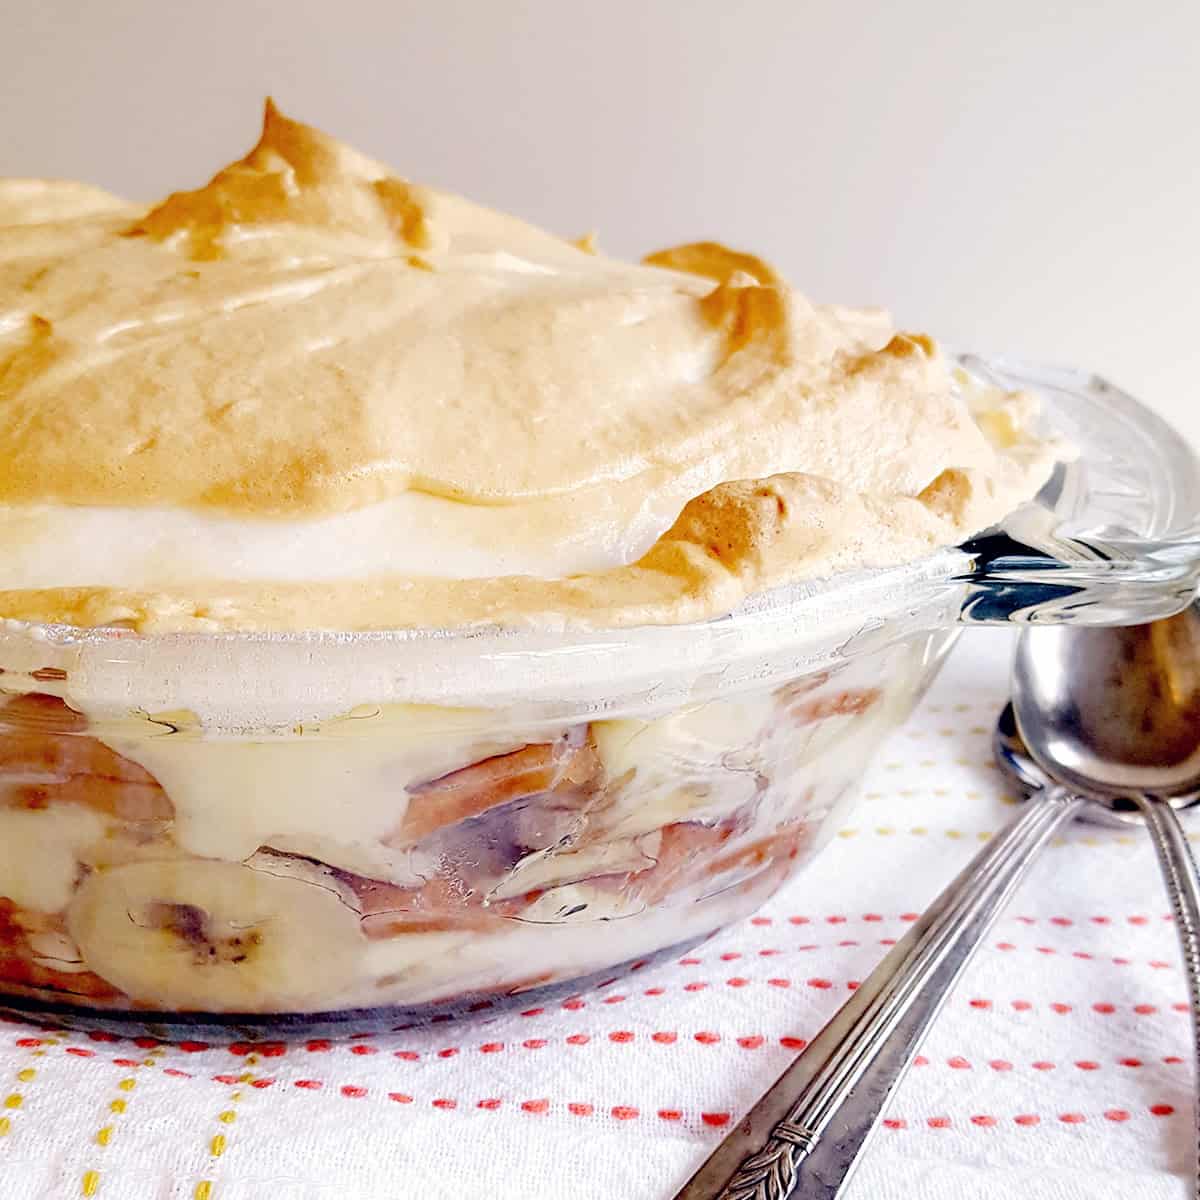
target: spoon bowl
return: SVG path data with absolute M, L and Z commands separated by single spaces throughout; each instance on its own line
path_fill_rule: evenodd
M 1118 628 L 1042 627 L 1025 630 L 1019 638 L 1013 669 L 1013 704 L 1017 728 L 1032 758 L 1055 779 L 1095 799 L 1108 798 L 1119 817 L 1142 820 L 1128 798 L 1141 792 L 1183 809 L 1200 799 L 1200 606 L 1193 605 L 1175 616 L 1142 625 Z
M 1018 730 L 1012 702 L 1006 704 L 999 717 L 992 738 L 993 755 L 1001 770 L 1015 782 L 1021 791 L 1028 795 L 1050 786 L 1054 783 L 1032 758 Z
M 1030 753 L 1018 728 L 1012 702 L 1006 704 L 999 717 L 992 738 L 993 757 L 1001 769 L 1027 798 L 1062 785 L 1042 768 Z M 1131 825 L 1144 825 L 1147 821 L 1139 808 L 1126 797 L 1086 794 L 1079 792 L 1080 797 L 1084 802 L 1077 815 L 1078 820 L 1111 828 L 1124 828 Z

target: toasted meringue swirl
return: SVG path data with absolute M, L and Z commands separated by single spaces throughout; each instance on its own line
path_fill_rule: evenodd
M 1034 493 L 1049 471 L 1055 448 L 1033 435 L 1027 399 L 985 396 L 974 415 L 928 338 L 894 333 L 883 314 L 811 305 L 761 260 L 708 242 L 682 246 L 629 265 L 444 192 L 417 184 L 269 106 L 259 144 L 205 185 L 146 209 L 77 183 L 0 181 L 0 616 L 157 630 L 442 627 L 482 622 L 599 625 L 675 622 L 719 614 L 762 587 L 851 566 L 900 562 L 986 526 Z

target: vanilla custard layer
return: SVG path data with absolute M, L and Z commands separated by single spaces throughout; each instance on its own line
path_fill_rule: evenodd
M 725 612 L 752 590 L 844 567 L 900 562 L 986 526 L 1034 494 L 1051 467 L 1053 449 L 1030 433 L 1028 405 L 996 395 L 978 423 L 928 339 L 895 335 L 880 315 L 811 305 L 759 260 L 706 242 L 659 253 L 640 266 L 615 261 L 446 193 L 408 183 L 353 150 L 268 108 L 260 144 L 204 187 L 145 210 L 79 184 L 0 181 L 0 616 L 144 628 L 293 629 L 548 622 L 599 625 L 683 621 Z

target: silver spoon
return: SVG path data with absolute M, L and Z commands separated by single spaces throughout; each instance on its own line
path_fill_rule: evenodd
M 1013 669 L 1013 708 L 1018 729 L 1031 757 L 1056 782 L 1089 797 L 1108 801 L 1099 811 L 1107 822 L 1145 823 L 1150 829 L 1176 917 L 1191 998 L 1196 1079 L 1200 1080 L 1200 878 L 1187 839 L 1174 810 L 1195 802 L 1200 791 L 1200 604 L 1174 616 L 1138 626 L 1116 628 L 1049 626 L 1028 629 L 1020 634 Z M 1200 1198 L 1200 1108 L 1197 1104 L 1196 1158 L 1193 1195 Z
M 1016 731 L 1009 706 L 995 738 L 997 757 L 1033 799 L 950 883 L 799 1056 L 727 1136 L 676 1195 L 675 1200 L 781 1200 L 794 1194 L 808 1200 L 832 1200 L 845 1185 L 886 1103 L 962 971 L 1040 851 L 1058 829 L 1089 803 L 1045 778 L 1028 758 L 1015 767 Z
M 1002 715 L 993 741 L 998 762 L 1032 798 L 1030 804 L 953 881 L 826 1026 L 677 1193 L 676 1200 L 780 1200 L 798 1194 L 809 1200 L 830 1200 L 840 1193 L 891 1094 L 948 994 L 1035 857 L 1058 828 L 1081 812 L 1111 820 L 1103 803 L 1094 804 L 1048 777 L 1022 746 L 1010 705 Z M 1139 743 L 1136 761 L 1158 764 L 1194 758 L 1186 752 L 1186 720 L 1165 724 L 1166 741 L 1156 749 Z M 1200 646 L 1189 643 L 1181 649 L 1200 672 Z M 1151 800 L 1151 815 L 1170 810 Z M 1153 725 L 1141 732 L 1147 740 L 1159 729 Z M 1172 844 L 1186 856 L 1185 839 Z
M 799 1056 L 678 1192 L 674 1200 L 780 1200 L 793 1195 L 809 1200 L 833 1200 L 846 1184 L 883 1109 L 958 978 L 1041 849 L 1062 825 L 1088 807 L 1088 802 L 1048 780 L 1021 748 L 1010 706 L 1006 708 L 993 741 L 998 761 L 1032 799 L 1011 823 L 986 845 L 943 891 Z

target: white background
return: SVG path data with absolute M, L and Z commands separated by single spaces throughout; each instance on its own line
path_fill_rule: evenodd
M 900 320 L 960 344 L 1092 367 L 1157 405 L 1200 441 L 1200 5 L 1193 0 L 806 2 L 802 0 L 312 0 L 185 3 L 0 0 L 0 173 L 80 177 L 140 199 L 199 183 L 254 142 L 263 94 L 415 178 L 444 186 L 570 235 L 597 228 L 606 251 L 635 255 L 678 241 L 713 236 L 774 259 L 796 285 L 816 299 L 886 304 Z

